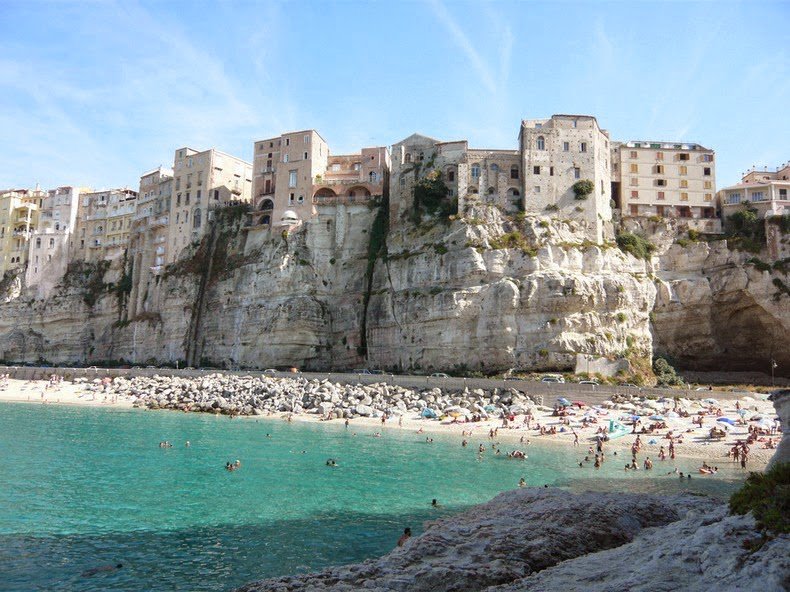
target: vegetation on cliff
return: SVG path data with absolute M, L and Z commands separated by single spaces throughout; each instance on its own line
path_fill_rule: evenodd
M 617 235 L 616 240 L 618 247 L 624 252 L 632 254 L 635 257 L 640 259 L 649 260 L 656 247 L 645 238 L 636 234 L 626 232 L 622 232 Z
M 729 504 L 731 512 L 738 514 L 745 514 L 751 511 L 759 527 L 777 533 L 790 533 L 790 463 L 775 464 L 766 474 L 752 472 L 741 489 L 736 492 L 731 496 Z

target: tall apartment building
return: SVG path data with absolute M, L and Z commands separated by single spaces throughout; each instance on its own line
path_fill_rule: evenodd
M 466 140 L 444 142 L 419 134 L 414 134 L 392 146 L 390 185 L 390 224 L 396 225 L 408 216 L 414 206 L 414 184 L 430 170 L 437 171 L 448 188 L 448 197 L 458 202 L 459 211 L 474 203 L 485 203 L 496 204 L 509 211 L 517 211 L 521 209 L 523 186 L 522 166 L 520 153 L 516 150 L 470 149 Z
M 128 303 L 129 318 L 133 318 L 138 312 L 142 312 L 142 300 L 155 277 L 160 274 L 165 264 L 169 233 L 169 219 L 173 182 L 173 169 L 161 167 L 141 175 L 135 214 L 132 223 L 132 229 L 129 250 L 129 257 L 132 267 L 132 290 Z
M 753 168 L 744 174 L 740 183 L 723 189 L 718 193 L 718 199 L 724 220 L 747 203 L 756 209 L 761 217 L 790 214 L 790 201 L 787 194 L 790 189 L 790 161 L 772 171 Z
M 524 210 L 528 213 L 559 216 L 565 218 L 584 222 L 587 226 L 590 239 L 600 243 L 612 234 L 610 143 L 608 132 L 600 128 L 595 117 L 584 115 L 553 115 L 550 119 L 522 120 L 519 137 L 524 177 Z M 584 198 L 579 200 L 573 186 L 581 180 L 590 180 L 594 190 Z
M 93 261 L 121 259 L 128 248 L 132 222 L 136 209 L 137 192 L 126 188 L 121 188 L 81 194 L 75 234 L 70 245 L 71 260 Z
M 254 142 L 253 185 L 254 207 L 252 224 L 261 226 L 288 225 L 313 218 L 317 213 L 316 207 L 326 204 L 363 202 L 373 196 L 382 195 L 384 182 L 389 168 L 389 154 L 386 147 L 363 148 L 359 153 L 346 155 L 331 155 L 326 141 L 314 130 L 304 130 Z
M 204 235 L 213 209 L 234 202 L 249 202 L 251 197 L 252 175 L 252 165 L 246 161 L 213 149 L 198 151 L 185 147 L 175 151 L 173 171 L 174 178 L 169 215 L 169 227 L 165 258 L 166 264 L 175 261 L 183 248 L 193 241 L 199 241 Z
M 616 144 L 612 147 L 613 187 L 615 197 L 624 217 L 645 217 L 656 216 L 682 219 L 692 227 L 711 232 L 720 232 L 720 225 L 716 217 L 715 190 L 715 152 L 698 144 L 648 141 L 630 141 Z
M 0 278 L 7 271 L 14 269 L 23 269 L 28 260 L 30 238 L 38 225 L 39 212 L 47 193 L 37 188 L 33 190 L 23 189 L 0 191 Z
M 48 191 L 42 201 L 38 225 L 29 242 L 28 264 L 25 278 L 27 286 L 38 286 L 39 297 L 45 297 L 65 273 L 68 263 L 70 243 L 73 239 L 77 221 L 80 193 L 85 190 L 71 186 L 62 186 Z

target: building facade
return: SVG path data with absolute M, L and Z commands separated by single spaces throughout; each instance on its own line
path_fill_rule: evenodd
M 583 115 L 554 115 L 548 119 L 522 121 L 519 137 L 524 177 L 524 209 L 527 213 L 557 216 L 583 223 L 587 226 L 589 238 L 599 243 L 612 235 L 610 143 L 608 132 L 600 128 L 595 117 Z M 574 188 L 579 182 L 586 180 L 592 182 L 592 191 L 587 194 L 577 194 Z
M 71 186 L 62 186 L 48 191 L 42 201 L 38 224 L 29 241 L 28 263 L 25 280 L 27 287 L 38 286 L 39 297 L 45 297 L 49 291 L 65 273 L 69 258 L 69 250 L 77 222 L 80 194 L 86 190 Z
M 314 130 L 303 130 L 256 142 L 254 146 L 253 183 L 254 208 L 251 225 L 269 228 L 280 225 L 289 226 L 315 217 L 320 206 L 341 203 L 363 202 L 373 197 L 382 195 L 386 176 L 389 169 L 389 153 L 386 147 L 363 148 L 359 153 L 344 155 L 330 155 L 329 144 Z
M 29 249 L 29 243 L 34 231 L 38 226 L 39 215 L 46 193 L 38 188 L 33 190 L 23 189 L 0 191 L 0 278 L 6 271 L 19 269 L 24 270 L 28 261 Z
M 751 169 L 744 174 L 740 183 L 722 189 L 717 196 L 722 215 L 724 220 L 746 204 L 756 209 L 760 218 L 790 214 L 790 199 L 787 195 L 790 191 L 790 162 L 772 171 Z
M 614 144 L 612 148 L 613 188 L 615 199 L 624 218 L 651 217 L 680 218 L 691 227 L 710 232 L 720 232 L 721 227 L 716 215 L 715 188 L 715 152 L 698 144 L 688 143 L 645 141 L 630 141 Z
M 70 243 L 70 259 L 96 263 L 102 260 L 115 260 L 123 257 L 129 245 L 132 223 L 136 210 L 137 192 L 126 188 L 119 188 L 81 194 L 75 234 Z
M 173 184 L 168 217 L 168 237 L 165 250 L 165 263 L 171 263 L 177 259 L 181 251 L 190 243 L 199 241 L 204 235 L 213 209 L 237 202 L 249 202 L 252 194 L 252 165 L 241 159 L 213 149 L 198 151 L 185 147 L 175 151 L 173 171 Z

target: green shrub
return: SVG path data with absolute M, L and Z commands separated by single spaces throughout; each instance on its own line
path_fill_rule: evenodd
M 434 243 L 433 247 L 436 253 L 440 255 L 446 254 L 448 251 L 447 247 L 444 244 L 440 243 Z
M 701 237 L 700 232 L 696 229 L 690 228 L 688 231 L 688 237 L 691 241 L 698 242 L 700 242 L 699 241 Z
M 547 211 L 557 211 L 559 210 L 559 206 L 555 204 L 550 204 L 545 207 L 546 212 Z
M 731 215 L 727 217 L 729 232 L 726 234 L 728 247 L 739 250 L 756 253 L 760 252 L 766 244 L 765 229 L 764 221 L 759 217 L 756 209 L 746 202 L 742 208 Z
M 627 317 L 625 313 L 621 312 L 618 312 L 616 316 L 617 321 L 621 323 L 625 322 L 627 319 Z
M 756 257 L 752 257 L 746 262 L 753 265 L 757 270 L 765 272 L 766 271 L 770 272 L 773 267 L 769 264 L 764 262 Z
M 790 463 L 781 463 L 773 466 L 770 470 L 763 474 L 754 472 L 749 475 L 743 487 L 732 495 L 729 502 L 730 512 L 737 514 L 745 514 L 751 511 L 757 523 L 758 527 L 778 533 L 790 533 Z
M 575 195 L 575 200 L 586 200 L 593 191 L 594 189 L 594 185 L 592 181 L 587 179 L 577 181 L 572 187 Z
M 547 357 L 549 353 L 547 349 L 543 348 L 541 348 L 538 352 L 539 356 L 542 357 Z
M 638 258 L 649 260 L 656 247 L 643 237 L 632 233 L 624 232 L 617 235 L 616 241 L 619 248 L 624 252 L 629 253 Z
M 653 363 L 653 370 L 656 376 L 658 386 L 682 386 L 684 383 L 683 379 L 677 375 L 676 371 L 665 358 L 657 358 Z
M 544 220 L 541 220 L 538 224 L 541 228 L 545 228 L 543 229 L 549 228 L 550 225 L 548 221 Z

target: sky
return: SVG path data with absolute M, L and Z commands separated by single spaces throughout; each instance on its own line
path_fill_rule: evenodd
M 251 161 L 254 141 L 301 129 L 317 129 L 335 154 L 355 152 L 364 146 L 390 145 L 416 132 L 444 140 L 468 139 L 472 148 L 516 149 L 520 120 L 547 117 L 557 113 L 594 115 L 614 140 L 694 141 L 717 151 L 717 187 L 734 184 L 749 167 L 774 167 L 790 160 L 790 2 L 727 1 L 695 2 L 514 2 L 429 0 L 421 1 L 266 2 L 136 1 L 50 2 L 0 0 L 0 188 L 66 185 L 137 188 L 141 174 L 162 165 L 172 166 L 174 150 L 185 145 L 200 150 L 213 147 Z

